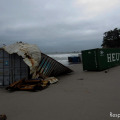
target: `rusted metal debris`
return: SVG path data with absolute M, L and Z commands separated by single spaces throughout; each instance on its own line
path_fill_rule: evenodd
M 41 90 L 47 88 L 50 84 L 51 83 L 47 80 L 38 79 L 26 80 L 26 78 L 25 78 L 23 79 L 22 79 L 13 83 L 13 84 L 10 85 L 5 89 L 10 90 L 14 90 L 12 91 L 19 90 L 28 90 L 32 91 L 37 90 Z
M 7 120 L 7 116 L 5 114 L 1 114 L 3 115 L 0 115 L 0 120 Z
M 50 82 L 50 84 L 52 84 L 58 82 L 58 79 L 54 77 L 49 77 L 44 80 L 46 80 Z
M 8 90 L 14 91 L 17 90 L 26 90 L 30 91 L 41 90 L 46 88 L 51 84 L 58 82 L 58 79 L 54 77 L 46 77 L 42 76 L 41 78 L 28 80 L 25 78 L 22 79 L 13 83 L 6 88 Z

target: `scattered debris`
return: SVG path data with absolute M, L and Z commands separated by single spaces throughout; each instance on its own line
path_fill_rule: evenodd
M 85 80 L 83 78 L 79 78 L 78 80 Z
M 22 79 L 13 83 L 7 87 L 5 88 L 8 90 L 14 91 L 17 90 L 26 90 L 30 91 L 41 90 L 46 88 L 51 84 L 58 82 L 58 79 L 54 77 L 46 77 L 42 75 L 41 76 L 41 77 L 37 79 L 32 79 L 28 80 L 25 78 Z
M 105 70 L 105 73 L 108 73 L 108 70 Z
M 107 73 L 107 71 L 104 72 Z
M 40 79 L 36 79 L 26 80 L 26 78 L 23 79 L 18 81 L 17 81 L 7 87 L 6 89 L 9 90 L 13 91 L 18 90 L 27 90 L 31 91 L 40 90 L 47 88 L 50 84 L 51 83 L 47 80 Z
M 46 80 L 50 82 L 50 84 L 52 84 L 58 82 L 58 79 L 54 77 L 49 77 L 44 80 Z
M 5 114 L 1 114 L 3 115 L 0 115 L 0 120 L 7 120 L 7 116 Z

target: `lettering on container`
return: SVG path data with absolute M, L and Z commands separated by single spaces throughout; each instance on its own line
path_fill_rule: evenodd
M 119 61 L 120 59 L 120 53 L 110 53 L 108 54 L 107 55 L 107 62 L 112 62 Z

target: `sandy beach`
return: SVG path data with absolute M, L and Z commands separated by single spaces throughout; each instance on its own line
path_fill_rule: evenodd
M 71 74 L 58 77 L 59 81 L 58 83 L 50 85 L 47 89 L 40 91 L 36 92 L 22 91 L 9 92 L 1 87 L 0 92 L 0 114 L 6 114 L 8 119 L 6 120 L 110 120 L 114 120 L 118 118 L 110 118 L 110 112 L 117 114 L 120 114 L 120 93 L 119 95 L 120 89 L 120 66 L 119 66 L 109 69 L 107 73 L 104 72 L 106 71 L 97 72 L 83 71 L 82 68 L 82 64 L 74 64 L 76 65 L 72 65 L 68 66 L 75 71 Z

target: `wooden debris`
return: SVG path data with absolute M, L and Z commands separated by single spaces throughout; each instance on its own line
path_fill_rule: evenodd
M 1 114 L 3 115 L 0 115 L 0 120 L 7 120 L 7 116 L 5 114 Z
M 6 89 L 9 90 L 14 90 L 12 91 L 17 90 L 28 90 L 32 91 L 37 90 L 41 90 L 49 86 L 50 84 L 51 83 L 47 80 L 43 81 L 45 80 L 40 79 L 36 80 L 37 79 L 33 80 L 34 79 L 30 80 L 26 80 L 25 78 L 20 80 L 16 82 L 15 82 L 7 87 Z
M 58 79 L 54 77 L 49 77 L 44 80 L 46 80 L 50 82 L 50 84 L 54 84 L 54 83 L 58 82 Z

